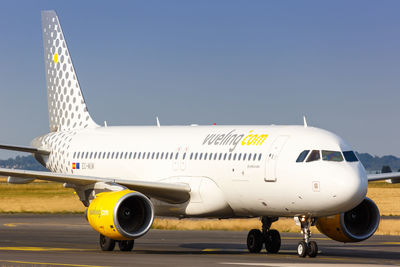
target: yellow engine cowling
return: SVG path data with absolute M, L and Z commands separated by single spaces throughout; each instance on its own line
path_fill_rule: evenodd
M 341 242 L 359 242 L 367 239 L 373 235 L 379 226 L 380 218 L 379 210 L 374 202 L 370 198 L 365 198 L 358 206 L 349 211 L 332 216 L 318 218 L 316 225 L 319 231 L 334 240 Z
M 99 193 L 96 197 L 90 204 L 88 208 L 87 215 L 88 220 L 93 229 L 105 236 L 115 240 L 131 240 L 139 237 L 145 234 L 150 228 L 153 222 L 154 217 L 154 213 L 152 204 L 148 198 L 142 194 L 131 190 L 123 190 L 123 191 Z

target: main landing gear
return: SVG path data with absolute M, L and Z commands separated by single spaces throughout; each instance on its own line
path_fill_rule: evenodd
M 310 257 L 316 257 L 318 253 L 318 247 L 316 242 L 314 241 L 310 241 L 311 236 L 310 227 L 311 226 L 315 224 L 315 218 L 313 218 L 302 216 L 304 217 L 297 217 L 298 222 L 299 221 L 301 228 L 301 232 L 303 235 L 303 240 L 298 243 L 297 249 L 297 253 L 299 257 L 306 257 L 307 255 Z
M 117 241 L 109 238 L 101 234 L 100 233 L 100 237 L 99 242 L 100 246 L 103 251 L 113 251 L 115 247 L 115 244 L 118 243 L 121 252 L 122 251 L 132 251 L 132 250 L 134 246 L 134 240 L 127 240 Z
M 247 245 L 249 252 L 254 253 L 259 253 L 262 249 L 265 243 L 265 248 L 268 253 L 278 253 L 281 245 L 281 239 L 280 235 L 278 231 L 270 228 L 273 222 L 277 221 L 280 218 L 274 217 L 270 217 L 264 216 L 261 217 L 262 225 L 262 232 L 258 229 L 253 229 L 249 231 L 247 239 Z

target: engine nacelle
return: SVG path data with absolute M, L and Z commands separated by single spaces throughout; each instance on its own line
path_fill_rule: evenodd
M 316 225 L 319 231 L 334 240 L 341 242 L 359 242 L 367 239 L 373 235 L 379 226 L 380 218 L 380 214 L 377 206 L 371 199 L 365 198 L 358 206 L 349 211 L 332 216 L 318 218 Z
M 93 229 L 105 236 L 115 240 L 130 240 L 138 238 L 147 233 L 153 223 L 154 215 L 153 206 L 149 199 L 141 193 L 129 190 L 123 190 L 123 191 L 99 193 L 96 197 L 90 204 L 88 208 L 87 215 L 88 220 Z

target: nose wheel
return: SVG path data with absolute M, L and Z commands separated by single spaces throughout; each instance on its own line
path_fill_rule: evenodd
M 300 223 L 301 227 L 301 232 L 303 235 L 303 240 L 298 243 L 297 249 L 297 253 L 299 257 L 306 257 L 307 255 L 310 257 L 316 257 L 318 253 L 318 247 L 316 242 L 314 241 L 310 241 L 311 235 L 310 226 L 311 226 L 315 224 L 315 218 L 313 218 L 302 216 L 304 217 L 297 217 L 297 219 Z
M 280 249 L 281 244 L 281 240 L 280 233 L 274 229 L 270 229 L 272 223 L 279 219 L 275 217 L 269 217 L 263 216 L 265 217 L 261 217 L 262 225 L 262 231 L 258 229 L 253 229 L 249 231 L 247 239 L 247 245 L 249 252 L 254 253 L 259 253 L 262 249 L 264 244 L 267 252 L 270 253 L 278 253 Z

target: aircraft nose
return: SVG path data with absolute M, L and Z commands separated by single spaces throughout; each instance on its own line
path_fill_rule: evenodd
M 367 176 L 365 171 L 361 163 L 356 164 L 352 164 L 345 167 L 339 180 L 340 182 L 337 186 L 335 194 L 333 197 L 337 199 L 337 203 L 342 211 L 346 211 L 351 209 L 358 205 L 365 197 L 367 192 L 368 184 Z

